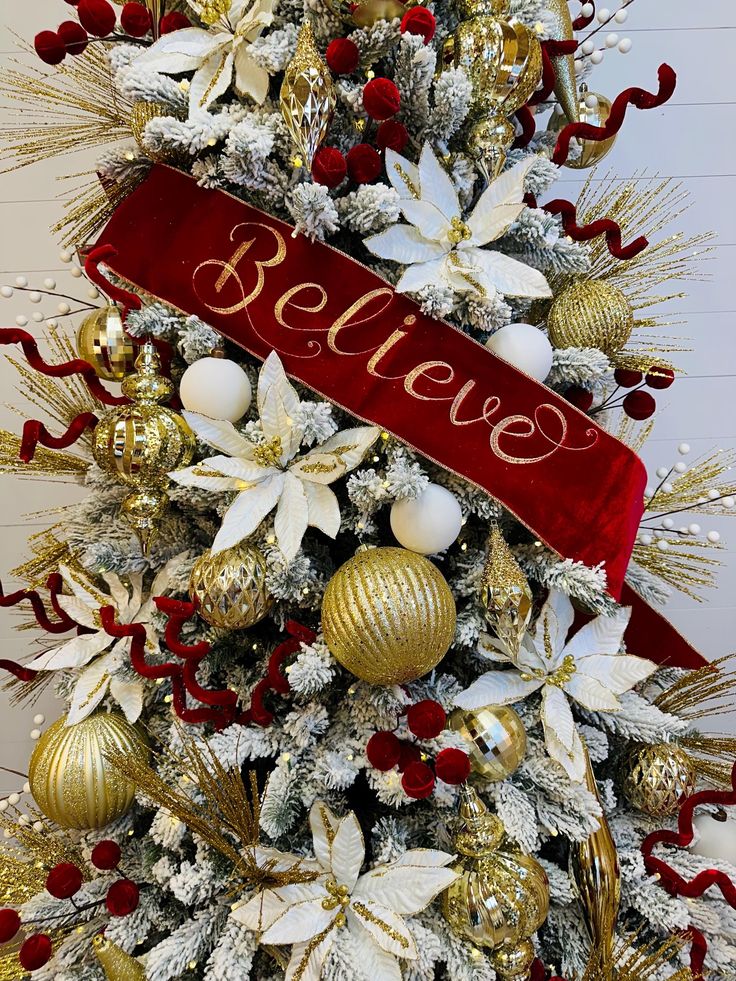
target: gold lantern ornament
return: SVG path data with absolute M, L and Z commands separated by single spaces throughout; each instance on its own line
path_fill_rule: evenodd
M 209 549 L 199 558 L 193 567 L 190 579 L 190 596 L 199 603 L 199 613 L 205 621 L 214 627 L 229 630 L 243 629 L 255 625 L 267 615 L 272 605 L 272 599 L 266 587 L 266 561 L 262 552 L 253 545 L 242 543 L 235 547 L 213 555 Z
M 159 404 L 170 397 L 174 390 L 173 383 L 159 374 L 160 360 L 152 342 L 145 342 L 135 363 L 136 373 L 126 378 L 122 384 L 123 393 L 131 399 L 131 404 L 120 406 L 103 417 L 94 431 L 93 446 L 94 457 L 101 469 L 134 489 L 122 502 L 122 511 L 140 539 L 143 552 L 147 552 L 167 505 L 168 472 L 187 465 L 191 460 L 195 447 L 195 438 L 182 416 Z
M 589 92 L 584 84 L 580 88 L 580 96 L 577 105 L 579 122 L 598 127 L 605 126 L 611 111 L 611 102 L 604 96 L 598 93 Z M 575 170 L 590 168 L 598 164 L 610 151 L 615 143 L 615 134 L 606 139 L 597 141 L 577 137 L 576 140 L 581 152 L 576 156 L 570 157 L 564 162 L 564 166 Z M 568 125 L 569 119 L 565 112 L 553 112 L 547 126 L 548 132 L 557 133 Z M 571 147 L 576 144 L 573 140 Z
M 464 785 L 461 789 L 460 817 L 462 826 L 454 838 L 454 847 L 461 857 L 452 867 L 459 876 L 443 895 L 443 914 L 454 932 L 471 943 L 492 950 L 491 960 L 498 977 L 510 979 L 528 979 L 535 954 L 530 938 L 545 921 L 549 910 L 549 883 L 544 869 L 533 857 L 525 855 L 507 840 L 503 824 L 497 816 L 491 814 L 473 788 Z
M 132 804 L 136 790 L 135 785 L 118 771 L 109 760 L 110 754 L 117 753 L 137 757 L 143 765 L 149 761 L 149 750 L 140 732 L 119 713 L 96 712 L 77 724 L 68 726 L 65 715 L 47 730 L 36 745 L 29 764 L 29 780 L 33 797 L 42 813 L 63 828 L 83 830 L 101 829 L 126 813 Z
M 79 357 L 92 365 L 98 377 L 107 381 L 121 381 L 134 370 L 137 351 L 135 344 L 124 328 L 120 310 L 113 302 L 95 311 L 86 317 L 80 326 L 77 336 L 77 352 Z
M 527 102 L 537 87 L 542 75 L 542 58 L 540 42 L 532 31 L 519 21 L 509 17 L 509 0 L 460 0 L 459 11 L 461 19 L 454 32 L 445 42 L 443 49 L 443 65 L 464 68 L 472 84 L 472 95 L 470 109 L 471 128 L 468 137 L 468 149 L 487 181 L 498 175 L 503 167 L 507 152 L 515 138 L 515 128 L 509 118 Z
M 339 568 L 327 585 L 322 603 L 322 627 L 326 644 L 337 661 L 359 679 L 377 685 L 401 684 L 419 678 L 433 669 L 445 655 L 454 637 L 456 621 L 455 602 L 449 586 L 437 567 L 422 555 L 398 547 L 360 548 L 357 553 Z
M 489 782 L 502 781 L 514 773 L 526 755 L 527 741 L 526 732 L 522 720 L 511 706 L 491 705 L 475 710 L 456 709 L 449 715 L 448 727 L 461 735 L 471 761 L 472 771 L 479 777 Z
M 657 744 L 638 744 L 631 749 L 624 763 L 623 782 L 623 794 L 632 807 L 652 817 L 662 819 L 676 813 L 685 798 L 695 791 L 697 774 L 689 755 L 675 743 L 662 742 Z
M 547 316 L 547 328 L 551 342 L 556 348 L 583 347 L 597 348 L 610 357 L 614 357 L 626 346 L 634 326 L 634 315 L 631 305 L 622 290 L 604 279 L 576 280 L 566 287 L 554 298 Z
M 135 958 L 125 952 L 119 946 L 102 935 L 98 935 L 93 938 L 93 944 L 96 955 L 103 969 L 107 981 L 145 981 L 146 975 L 142 964 Z
M 326 136 L 336 104 L 336 91 L 330 72 L 317 49 L 311 24 L 306 20 L 302 25 L 298 36 L 295 54 L 286 69 L 280 95 L 280 108 L 288 130 L 307 168 L 311 169 L 314 155 Z

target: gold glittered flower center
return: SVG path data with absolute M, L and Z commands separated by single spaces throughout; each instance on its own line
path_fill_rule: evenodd
M 229 13 L 230 7 L 230 0 L 204 0 L 201 7 L 200 13 L 200 17 L 203 22 L 209 26 L 213 26 Z
M 460 218 L 456 216 L 451 219 L 451 227 L 448 233 L 448 237 L 451 244 L 455 246 L 464 241 L 469 240 L 472 236 L 472 232 L 466 223 Z
M 347 921 L 345 914 L 345 909 L 349 906 L 350 902 L 349 888 L 345 885 L 339 885 L 332 877 L 326 881 L 325 885 L 328 895 L 322 902 L 322 907 L 326 910 L 334 910 L 342 906 L 341 910 L 337 915 L 334 923 L 338 926 L 344 926 Z
M 273 439 L 258 446 L 254 451 L 254 460 L 261 466 L 265 468 L 279 465 L 283 450 L 281 437 L 277 435 Z

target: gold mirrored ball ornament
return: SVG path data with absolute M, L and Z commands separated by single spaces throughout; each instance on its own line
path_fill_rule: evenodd
M 616 139 L 616 134 L 600 142 L 578 137 L 570 143 L 571 153 L 563 165 L 571 169 L 584 169 L 594 167 L 611 151 Z M 604 96 L 598 93 L 588 92 L 585 86 L 581 86 L 581 94 L 577 104 L 579 121 L 595 127 L 603 127 L 607 121 L 611 110 L 611 102 Z M 547 126 L 549 132 L 558 133 L 568 124 L 569 120 L 564 112 L 553 112 Z M 573 153 L 576 143 L 580 150 L 578 155 Z
M 124 329 L 121 313 L 116 304 L 109 304 L 87 316 L 80 326 L 77 336 L 77 352 L 79 357 L 92 365 L 98 377 L 107 381 L 121 381 L 134 370 L 137 353 L 136 346 Z
M 551 343 L 557 348 L 582 347 L 597 348 L 610 357 L 615 357 L 629 341 L 634 325 L 634 315 L 630 303 L 621 289 L 603 279 L 578 280 L 566 287 L 554 298 L 547 316 L 547 327 Z
M 192 569 L 190 580 L 190 593 L 192 600 L 198 600 L 200 616 L 214 627 L 231 630 L 248 628 L 261 620 L 268 614 L 273 602 L 266 586 L 266 561 L 262 552 L 253 545 L 242 543 L 237 546 L 214 555 L 208 550 L 198 559 Z
M 623 771 L 623 793 L 631 806 L 648 815 L 657 818 L 664 818 L 675 814 L 686 797 L 695 791 L 697 774 L 689 756 L 683 749 L 674 743 L 663 742 L 656 744 L 639 744 L 632 747 L 625 760 Z
M 501 781 L 510 776 L 518 767 L 526 755 L 527 737 L 523 722 L 511 706 L 491 705 L 475 710 L 455 709 L 449 716 L 448 727 L 461 735 L 471 761 L 472 771 L 486 781 Z
M 455 602 L 449 586 L 437 567 L 422 555 L 397 547 L 363 548 L 339 568 L 327 585 L 322 603 L 322 625 L 325 642 L 336 660 L 359 679 L 377 685 L 401 684 L 419 678 L 434 668 L 445 655 L 454 637 L 456 620 Z

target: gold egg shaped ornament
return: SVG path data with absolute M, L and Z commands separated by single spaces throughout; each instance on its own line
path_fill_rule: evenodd
M 322 628 L 327 646 L 338 662 L 359 679 L 375 685 L 402 684 L 420 677 L 432 670 L 444 657 L 454 637 L 456 621 L 455 601 L 447 582 L 433 563 L 419 554 L 398 547 L 383 547 L 360 550 L 339 568 L 327 585 L 322 603 Z
M 482 779 L 492 782 L 504 780 L 516 770 L 524 758 L 527 746 L 526 730 L 520 717 L 511 706 L 491 705 L 475 710 L 456 709 L 449 715 L 448 727 L 462 736 L 471 761 L 472 771 Z
M 136 347 L 124 328 L 121 313 L 116 305 L 110 304 L 88 315 L 80 326 L 77 336 L 77 352 L 79 357 L 91 364 L 99 378 L 108 381 L 121 381 L 134 370 L 137 353 Z
M 144 764 L 149 758 L 149 750 L 142 734 L 119 713 L 98 712 L 72 726 L 66 726 L 66 716 L 54 723 L 43 735 L 35 747 L 29 766 L 29 780 L 33 797 L 40 810 L 62 828 L 83 830 L 100 829 L 124 815 L 132 804 L 136 790 L 135 785 L 118 771 L 109 760 L 109 754 L 118 753 L 138 757 Z
M 242 542 L 237 546 L 214 555 L 208 550 L 198 559 L 192 569 L 190 580 L 190 596 L 199 603 L 199 613 L 206 622 L 217 628 L 232 630 L 248 628 L 263 619 L 270 611 L 273 601 L 266 587 L 267 564 L 263 553 L 256 547 Z
M 652 817 L 665 818 L 676 813 L 684 800 L 696 790 L 697 774 L 688 754 L 676 744 L 663 742 L 658 744 L 640 744 L 631 749 L 624 764 L 623 787 L 624 795 L 632 807 Z
M 599 142 L 578 137 L 571 142 L 571 151 L 577 144 L 581 149 L 579 155 L 569 158 L 564 162 L 564 166 L 571 169 L 587 169 L 595 166 L 611 151 L 616 139 L 616 134 Z M 586 92 L 581 85 L 581 94 L 578 104 L 579 122 L 598 127 L 603 127 L 609 118 L 611 110 L 611 101 L 599 93 Z M 569 121 L 564 112 L 553 112 L 547 126 L 548 132 L 559 133 Z
M 550 340 L 555 348 L 582 347 L 592 347 L 600 350 L 610 357 L 615 357 L 629 341 L 634 325 L 634 314 L 626 295 L 616 286 L 602 279 L 577 280 L 562 290 L 553 300 L 547 316 L 547 327 Z

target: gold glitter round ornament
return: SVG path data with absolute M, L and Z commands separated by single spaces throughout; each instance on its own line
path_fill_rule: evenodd
M 143 762 L 148 762 L 149 752 L 141 733 L 120 714 L 99 712 L 72 726 L 65 726 L 66 717 L 62 717 L 47 730 L 36 745 L 29 764 L 29 780 L 33 797 L 40 810 L 61 827 L 83 830 L 100 829 L 125 814 L 132 804 L 137 787 L 113 767 L 107 756 L 115 752 L 136 756 Z
M 455 602 L 450 588 L 439 570 L 424 556 L 395 546 L 360 550 L 339 568 L 326 587 L 322 607 L 322 625 L 325 641 L 333 656 L 349 671 L 361 680 L 378 685 L 400 684 L 419 678 L 434 668 L 445 655 L 454 637 L 456 620 Z
M 624 796 L 634 808 L 657 819 L 667 817 L 677 812 L 684 799 L 694 792 L 696 784 L 696 772 L 686 752 L 675 744 L 666 742 L 657 744 L 640 744 L 631 750 L 624 764 L 623 787 Z
M 91 364 L 99 378 L 109 381 L 121 381 L 134 370 L 137 353 L 135 345 L 124 329 L 121 314 L 117 306 L 112 303 L 87 316 L 79 328 L 77 336 L 77 352 L 79 357 Z
M 604 280 L 593 279 L 575 281 L 560 292 L 552 302 L 547 319 L 547 326 L 550 339 L 555 348 L 584 347 L 597 348 L 610 357 L 619 353 L 628 342 L 634 325 L 633 311 L 624 293 L 616 286 Z
M 237 546 L 213 556 L 209 549 L 195 562 L 190 579 L 190 596 L 199 602 L 199 613 L 211 626 L 230 630 L 243 629 L 254 625 L 266 616 L 272 606 L 272 599 L 266 588 L 266 561 L 261 551 L 254 546 L 242 543 Z
M 580 149 L 580 154 L 574 157 L 570 156 L 563 165 L 571 169 L 586 169 L 597 165 L 612 149 L 616 138 L 615 134 L 607 139 L 600 141 L 577 138 L 570 143 L 571 151 L 577 145 Z M 585 86 L 581 86 L 581 94 L 578 104 L 579 121 L 595 127 L 604 126 L 610 114 L 612 102 L 599 93 L 588 92 Z M 547 128 L 550 133 L 559 133 L 570 121 L 564 113 L 552 112 Z
M 509 706 L 491 705 L 475 710 L 454 709 L 448 720 L 449 728 L 461 734 L 470 757 L 473 772 L 487 781 L 501 781 L 510 776 L 518 767 L 526 754 L 527 740 L 524 725 L 515 710 Z
M 141 963 L 136 959 L 122 950 L 118 945 L 101 935 L 93 937 L 93 945 L 98 959 L 103 969 L 107 981 L 145 981 L 145 971 Z

